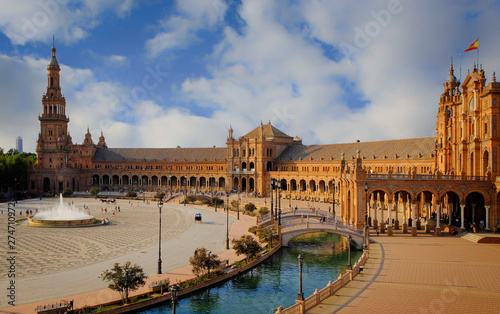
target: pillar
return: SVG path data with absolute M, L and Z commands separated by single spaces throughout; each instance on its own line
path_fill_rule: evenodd
M 417 236 L 417 230 L 415 217 L 416 203 L 411 203 L 411 207 L 412 217 L 412 236 Z
M 403 202 L 403 233 L 407 233 L 407 226 L 408 228 L 406 214 L 408 204 L 410 203 L 408 202 Z
M 378 227 L 378 214 L 377 216 L 378 207 L 377 205 L 378 199 L 374 199 L 373 202 L 374 218 L 373 223 L 373 227 L 375 231 Z
M 435 235 L 437 236 L 441 236 L 440 219 L 440 204 L 436 204 L 436 230 Z
M 393 234 L 393 229 L 391 215 L 392 207 L 392 203 L 388 203 L 388 225 L 387 230 L 388 236 L 392 236 Z
M 429 221 L 431 216 L 430 215 L 431 209 L 430 211 L 431 205 L 431 203 L 426 203 L 426 218 L 425 231 L 426 233 L 430 233 L 430 226 Z
M 486 214 L 485 229 L 486 230 L 490 230 L 489 225 L 489 212 L 490 206 L 485 206 Z
M 400 204 L 400 197 L 397 202 L 395 204 L 396 217 L 395 218 L 394 230 L 399 230 L 399 222 L 398 215 Z M 400 196 L 401 198 L 401 194 L 399 194 Z
M 461 230 L 463 231 L 465 230 L 464 221 L 464 216 L 465 204 L 460 204 L 460 209 L 461 213 L 460 211 L 461 217 Z

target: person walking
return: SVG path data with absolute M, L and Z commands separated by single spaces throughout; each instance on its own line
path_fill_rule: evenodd
M 376 234 L 377 232 L 377 236 L 379 236 L 380 231 L 380 227 L 377 227 Z

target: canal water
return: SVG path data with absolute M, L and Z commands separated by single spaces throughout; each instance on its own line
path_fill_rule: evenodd
M 180 299 L 177 304 L 175 312 L 180 313 L 273 313 L 280 304 L 285 308 L 294 304 L 299 290 L 299 275 L 298 256 L 301 252 L 304 256 L 303 271 L 303 291 L 305 298 L 313 294 L 316 288 L 321 289 L 325 287 L 329 281 L 335 281 L 341 272 L 345 271 L 348 257 L 347 242 L 342 236 L 326 233 L 313 233 L 294 238 L 289 244 L 289 248 L 283 248 L 272 257 L 252 270 L 205 290 Z M 169 303 L 141 312 L 146 314 L 161 313 L 172 313 L 171 303 Z M 362 251 L 351 250 L 351 256 L 353 264 L 361 257 Z

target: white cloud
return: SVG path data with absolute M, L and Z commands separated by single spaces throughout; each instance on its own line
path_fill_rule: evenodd
M 224 19 L 226 5 L 223 0 L 200 1 L 198 0 L 181 0 L 176 2 L 177 14 L 167 17 L 160 22 L 162 31 L 158 33 L 152 38 L 146 41 L 146 49 L 150 57 L 155 57 L 166 50 L 178 49 L 182 49 L 187 47 L 198 40 L 197 32 L 200 30 L 210 30 Z
M 61 0 L 26 0 L 22 1 L 3 1 L 0 13 L 0 29 L 15 45 L 23 45 L 29 42 L 35 41 L 49 42 L 52 38 L 53 33 L 57 35 L 57 40 L 70 44 L 77 42 L 88 36 L 90 31 L 100 23 L 99 16 L 104 12 L 108 10 L 114 11 L 118 16 L 123 17 L 129 15 L 134 5 L 134 0 L 121 1 L 119 0 L 97 1 L 89 0 L 77 0 L 73 1 Z

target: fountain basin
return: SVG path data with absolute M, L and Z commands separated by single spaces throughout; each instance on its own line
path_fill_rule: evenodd
M 103 219 L 98 219 L 90 215 L 88 219 L 72 220 L 53 220 L 39 219 L 35 219 L 31 217 L 27 217 L 29 226 L 44 227 L 79 227 L 92 225 L 96 225 L 96 223 L 100 223 Z

